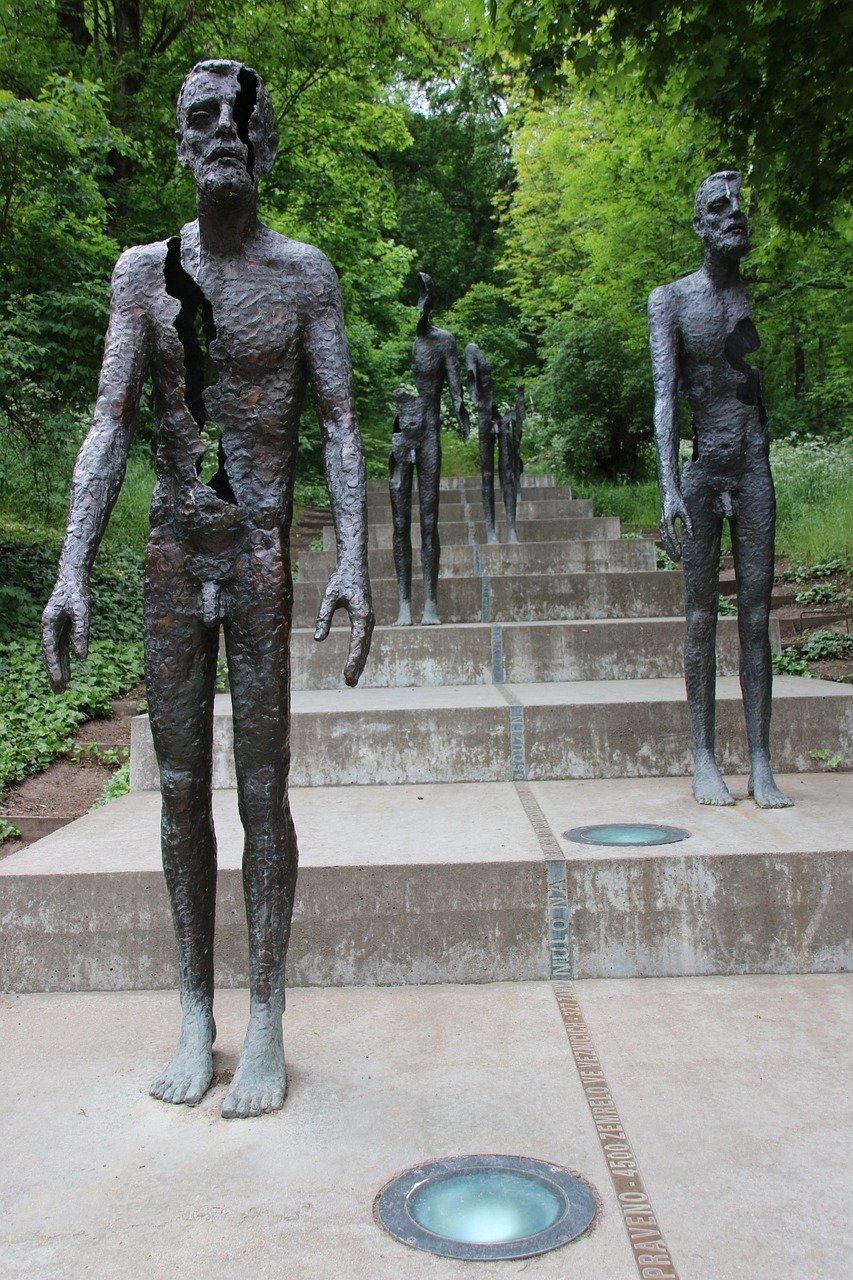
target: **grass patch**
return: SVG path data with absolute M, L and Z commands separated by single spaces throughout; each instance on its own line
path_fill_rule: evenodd
M 771 447 L 771 459 L 777 498 L 777 522 L 776 545 L 777 554 L 788 557 L 796 564 L 808 564 L 837 559 L 848 567 L 853 559 L 853 502 L 851 496 L 850 476 L 853 472 L 853 439 L 833 443 L 813 442 L 796 446 L 777 441 Z
M 574 498 L 592 499 L 595 516 L 616 516 L 624 523 L 648 527 L 657 526 L 659 515 L 659 495 L 656 481 L 620 484 L 607 482 L 569 481 Z

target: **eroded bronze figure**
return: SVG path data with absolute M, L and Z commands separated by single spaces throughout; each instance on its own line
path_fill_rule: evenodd
M 412 624 L 411 603 L 412 571 L 411 520 L 413 476 L 417 470 L 424 600 L 421 625 L 437 625 L 440 621 L 437 609 L 437 585 L 440 565 L 439 510 L 441 458 L 440 415 L 442 390 L 446 381 L 462 439 L 467 439 L 471 427 L 463 398 L 456 345 L 452 333 L 432 325 L 433 289 L 431 276 L 419 272 L 419 316 L 413 350 L 413 374 L 417 397 L 398 389 L 395 394 L 397 411 L 392 436 L 392 447 L 389 459 L 389 480 L 393 525 L 393 550 L 399 600 L 397 626 Z
M 715 761 L 715 645 L 719 592 L 719 563 L 723 520 L 729 520 L 737 584 L 738 622 L 741 649 L 740 674 L 751 766 L 748 790 L 761 808 L 780 808 L 793 803 L 777 786 L 771 770 L 769 737 L 771 710 L 772 665 L 768 628 L 774 569 L 775 497 L 769 462 L 768 426 L 759 374 L 745 359 L 760 347 L 739 265 L 748 248 L 748 223 L 741 206 L 741 175 L 733 170 L 710 174 L 700 185 L 695 201 L 693 226 L 704 245 L 704 263 L 698 271 L 655 290 L 649 298 L 650 341 L 655 391 L 655 432 L 661 500 L 661 537 L 672 560 L 683 559 L 686 608 L 685 675 L 694 749 L 694 795 L 701 804 L 731 805 L 734 801 Z M 676 398 L 680 391 L 693 411 L 693 457 L 678 471 L 679 439 Z M 675 529 L 676 519 L 682 524 L 682 538 Z
M 271 101 L 258 73 L 238 62 L 200 62 L 187 76 L 178 99 L 177 150 L 195 181 L 198 217 L 171 239 L 127 250 L 114 269 L 110 318 L 94 420 L 74 468 L 69 521 L 56 585 L 43 615 L 43 650 L 52 685 L 61 691 L 69 679 L 69 641 L 80 658 L 86 654 L 91 566 L 121 485 L 143 381 L 151 373 L 158 430 L 157 471 L 144 576 L 144 628 L 147 698 L 161 778 L 163 862 L 177 936 L 183 1021 L 176 1052 L 150 1091 L 165 1102 L 198 1103 L 212 1079 L 216 849 L 211 802 L 213 707 L 220 624 L 224 632 L 230 678 L 239 809 L 245 832 L 243 872 L 249 937 L 250 1017 L 242 1054 L 221 1111 L 227 1117 L 255 1115 L 281 1107 L 286 1087 L 282 1027 L 285 961 L 297 874 L 297 843 L 288 800 L 292 586 L 289 541 L 300 408 L 309 382 L 324 436 L 324 459 L 339 556 L 320 606 L 315 637 L 323 640 L 338 606 L 347 608 L 353 629 L 344 679 L 354 686 L 367 659 L 373 623 L 367 561 L 364 469 L 338 279 L 322 252 L 271 231 L 257 218 L 257 184 L 273 165 L 277 144 Z M 198 477 L 206 447 L 201 432 L 219 430 L 219 470 L 208 485 Z

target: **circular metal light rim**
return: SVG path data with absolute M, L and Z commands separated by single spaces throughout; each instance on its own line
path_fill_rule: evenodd
M 396 1175 L 377 1192 L 374 1202 L 374 1218 L 394 1238 L 408 1246 L 440 1256 L 462 1260 L 487 1261 L 522 1259 L 546 1253 L 569 1243 L 586 1232 L 595 1222 L 598 1206 L 595 1192 L 586 1180 L 561 1166 L 529 1157 L 494 1154 L 480 1154 L 449 1157 L 427 1161 Z M 512 1240 L 493 1243 L 476 1243 L 460 1241 L 436 1234 L 421 1225 L 409 1211 L 409 1198 L 427 1181 L 442 1181 L 454 1175 L 491 1170 L 514 1173 L 544 1184 L 562 1199 L 565 1209 L 552 1225 L 534 1234 Z
M 563 833 L 563 838 L 576 843 L 601 847 L 624 847 L 647 848 L 665 844 L 680 842 L 691 837 L 691 832 L 679 827 L 656 823 L 624 822 L 626 823 L 610 822 L 601 824 L 587 825 L 573 828 Z M 634 840 L 603 840 L 595 838 L 595 833 L 622 826 L 637 829 L 645 828 L 661 833 L 660 838 L 645 843 Z

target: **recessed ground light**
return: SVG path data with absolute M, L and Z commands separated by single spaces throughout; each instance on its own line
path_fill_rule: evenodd
M 689 838 L 690 833 L 682 828 L 657 824 L 618 823 L 577 827 L 565 832 L 564 838 L 573 842 L 590 845 L 632 846 L 655 845 L 673 843 Z
M 476 1261 L 518 1259 L 538 1255 L 567 1244 L 587 1230 L 595 1218 L 596 1198 L 588 1184 L 562 1167 L 526 1157 L 498 1155 L 475 1155 L 446 1158 L 421 1164 L 393 1178 L 377 1195 L 374 1207 L 377 1220 L 392 1235 L 406 1245 L 446 1257 Z

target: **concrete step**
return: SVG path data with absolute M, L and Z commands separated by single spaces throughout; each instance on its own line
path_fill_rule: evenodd
M 442 476 L 440 483 L 441 492 L 447 491 L 454 492 L 458 491 L 479 493 L 481 486 L 481 478 L 479 474 L 464 476 Z M 521 483 L 522 493 L 529 489 L 551 489 L 561 487 L 556 486 L 553 475 L 541 474 L 530 474 L 526 472 L 522 474 Z M 366 484 L 368 494 L 388 491 L 388 478 L 380 477 L 375 477 L 367 480 Z
M 520 518 L 517 523 L 517 538 L 520 543 L 534 543 L 599 540 L 615 540 L 620 538 L 620 523 L 617 517 L 587 517 L 545 520 Z M 472 537 L 476 543 L 486 543 L 486 528 L 482 520 L 439 522 L 439 535 L 443 551 L 447 546 L 469 544 Z M 392 547 L 393 527 L 390 523 L 370 523 L 368 531 L 368 548 L 388 548 Z M 324 527 L 324 550 L 334 550 L 336 545 L 333 527 Z M 507 542 L 507 529 L 503 519 L 496 522 L 496 532 L 501 543 Z M 412 523 L 411 536 L 413 547 L 421 547 L 420 525 Z
M 442 623 L 536 621 L 570 618 L 672 617 L 684 614 L 682 575 L 651 570 L 634 572 L 605 572 L 555 573 L 547 575 L 465 576 L 442 579 L 440 603 Z M 297 581 L 294 585 L 294 627 L 314 627 L 326 580 Z M 392 578 L 373 577 L 371 583 L 374 608 L 379 625 L 390 625 L 396 619 L 398 607 L 397 582 Z M 413 615 L 417 621 L 423 605 L 420 572 L 413 575 Z M 349 625 L 345 611 L 339 610 L 335 616 L 335 626 Z
M 427 782 L 537 780 L 573 778 L 684 775 L 692 769 L 690 738 L 683 678 L 577 681 L 553 683 L 295 691 L 292 701 L 292 782 L 297 786 Z M 776 769 L 797 772 L 821 767 L 813 752 L 839 756 L 842 769 L 853 766 L 853 686 L 781 676 L 776 680 L 771 745 Z M 734 677 L 721 677 L 717 685 L 717 754 L 724 770 L 747 772 L 748 758 L 739 684 Z M 230 698 L 217 695 L 214 723 L 213 774 L 215 788 L 235 786 Z M 131 785 L 134 790 L 156 789 L 159 783 L 147 715 L 132 721 Z
M 288 970 L 289 985 L 390 984 L 548 977 L 553 964 L 562 977 L 839 971 L 850 967 L 851 854 L 848 778 L 813 774 L 779 779 L 796 801 L 795 809 L 767 813 L 745 798 L 744 779 L 731 780 L 738 804 L 728 811 L 695 805 L 684 779 L 293 789 L 292 804 L 300 847 L 300 868 Z M 173 932 L 159 857 L 159 795 L 137 792 L 114 802 L 0 862 L 0 979 L 3 991 L 112 990 L 172 987 L 177 981 Z M 240 870 L 242 837 L 234 792 L 216 792 L 213 801 L 219 848 L 216 966 L 219 987 L 246 982 L 246 939 Z M 579 825 L 618 821 L 680 825 L 690 833 L 682 843 L 636 849 L 578 845 L 561 834 Z
M 585 517 L 594 515 L 592 501 L 588 499 L 572 499 L 561 497 L 552 497 L 548 499 L 526 500 L 518 503 L 517 519 L 552 519 Z M 441 521 L 459 521 L 469 519 L 484 520 L 482 504 L 478 499 L 464 500 L 461 495 L 442 495 L 439 510 Z M 371 499 L 368 503 L 368 515 L 370 523 L 392 523 L 392 514 L 390 499 Z M 419 509 L 417 501 L 412 502 L 412 522 L 416 524 L 419 520 Z M 499 521 L 505 518 L 503 505 L 500 500 L 496 505 L 496 517 Z
M 629 572 L 654 570 L 656 566 L 654 541 L 641 539 L 597 539 L 558 543 L 548 542 L 493 546 L 451 545 L 441 548 L 440 577 L 444 578 L 484 573 L 490 576 L 514 574 L 536 575 L 563 574 L 578 570 Z M 303 581 L 327 581 L 337 562 L 333 551 L 308 551 L 300 554 L 298 561 L 298 578 Z M 369 567 L 371 578 L 391 578 L 395 576 L 391 547 L 374 549 L 369 552 Z M 415 577 L 419 572 L 418 557 L 415 557 Z
M 370 655 L 359 684 L 361 688 L 377 688 L 608 679 L 640 679 L 681 675 L 683 668 L 684 621 L 680 618 L 457 624 L 407 628 L 378 627 L 374 633 Z M 341 689 L 349 641 L 349 631 L 336 628 L 322 644 L 315 641 L 312 630 L 298 629 L 292 633 L 292 689 L 297 690 Z M 737 675 L 739 660 L 737 619 L 723 618 L 718 629 L 717 668 L 720 675 Z M 778 626 L 770 628 L 774 651 L 780 650 Z

